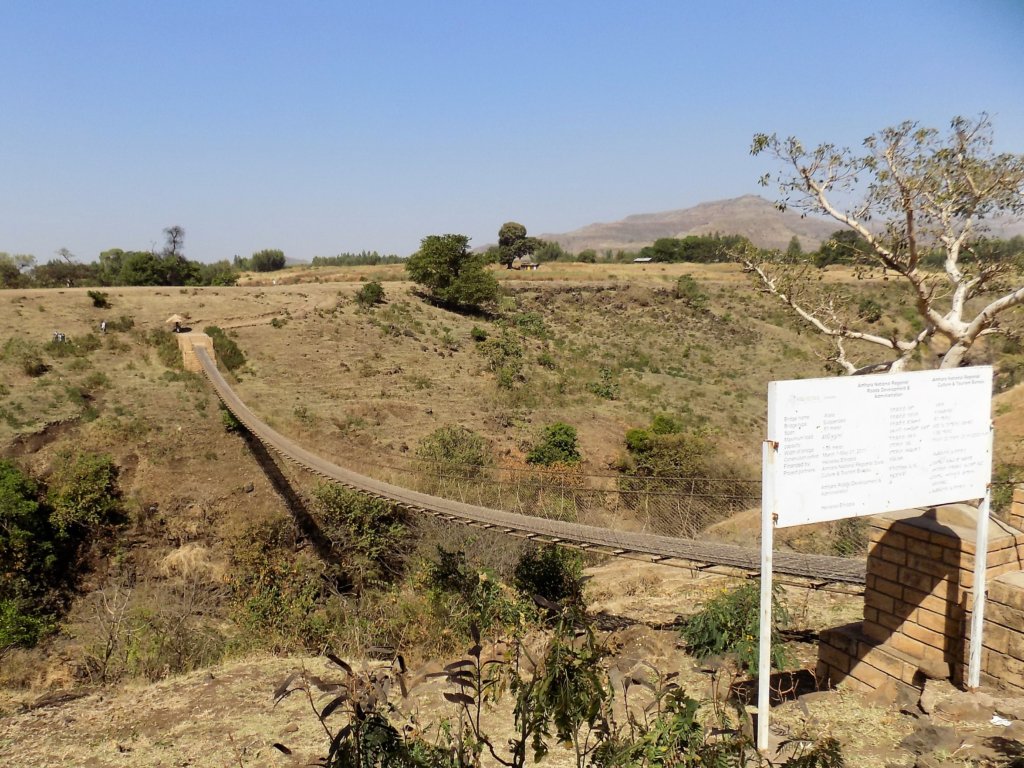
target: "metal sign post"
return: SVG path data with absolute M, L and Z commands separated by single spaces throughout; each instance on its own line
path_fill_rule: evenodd
M 969 689 L 979 688 L 980 682 L 983 624 L 986 593 L 986 578 L 988 539 L 988 530 L 991 494 L 991 483 L 989 483 L 979 508 L 976 532 L 974 586 L 967 685 Z M 990 424 L 989 439 L 989 455 L 992 455 L 994 431 Z
M 776 517 L 774 487 L 775 463 L 779 443 L 767 440 L 763 444 L 761 548 L 759 647 L 757 715 L 757 726 L 756 735 L 757 749 L 763 752 L 768 748 L 768 734 L 770 699 L 772 609 L 773 536 Z

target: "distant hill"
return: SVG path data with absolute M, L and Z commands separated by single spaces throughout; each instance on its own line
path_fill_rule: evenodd
M 542 239 L 556 242 L 570 252 L 577 253 L 586 249 L 636 251 L 660 238 L 718 233 L 743 235 L 756 245 L 765 248 L 785 249 L 794 235 L 798 238 L 805 253 L 813 251 L 834 232 L 844 227 L 832 219 L 811 216 L 803 217 L 795 211 L 780 212 L 773 203 L 757 195 L 747 195 L 736 198 L 702 203 L 693 207 L 656 213 L 631 215 L 617 222 L 596 223 L 565 233 L 539 235 Z M 1007 239 L 1016 235 L 1024 235 L 1024 218 L 1003 216 L 993 218 L 985 222 L 989 236 Z
M 760 247 L 785 249 L 794 235 L 798 237 L 805 252 L 816 250 L 820 243 L 841 227 L 837 222 L 813 217 L 802 218 L 798 212 L 779 212 L 771 202 L 757 195 L 748 195 L 737 198 L 703 203 L 691 208 L 654 213 L 632 215 L 616 222 L 592 224 L 567 233 L 539 235 L 542 239 L 557 242 L 568 251 L 577 252 L 590 248 L 596 250 L 638 250 L 659 238 L 718 233 L 743 235 Z

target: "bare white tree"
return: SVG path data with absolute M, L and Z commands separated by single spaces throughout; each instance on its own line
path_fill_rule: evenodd
M 835 344 L 831 359 L 848 373 L 904 370 L 920 347 L 943 338 L 940 368 L 961 366 L 969 349 L 980 337 L 1000 331 L 1000 315 L 1024 302 L 1024 281 L 1020 268 L 1020 255 L 994 249 L 985 237 L 985 221 L 995 215 L 1018 216 L 1024 213 L 1024 155 L 994 152 L 990 118 L 982 114 L 978 119 L 955 118 L 945 133 L 909 121 L 867 137 L 860 152 L 826 143 L 807 150 L 798 139 L 757 134 L 750 153 L 770 155 L 782 164 L 783 171 L 762 177 L 762 185 L 777 183 L 781 194 L 778 206 L 831 217 L 858 235 L 863 246 L 860 261 L 904 282 L 921 322 L 920 330 L 882 334 L 851 326 L 850 315 L 833 294 L 806 291 L 812 274 L 806 258 L 766 254 L 750 249 L 736 255 L 764 289 L 786 303 L 800 318 Z M 855 363 L 848 354 L 848 346 L 863 351 L 871 347 L 884 349 L 883 358 L 866 365 Z M 924 256 L 941 256 L 942 269 L 925 269 Z

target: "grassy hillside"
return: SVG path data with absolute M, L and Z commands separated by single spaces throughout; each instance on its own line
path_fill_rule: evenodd
M 399 566 L 372 553 L 353 558 L 338 514 L 377 514 L 344 501 L 331 512 L 310 478 L 275 464 L 227 427 L 211 389 L 202 378 L 182 371 L 175 339 L 163 321 L 174 313 L 184 313 L 197 331 L 215 325 L 236 343 L 245 361 L 231 376 L 241 397 L 274 428 L 337 463 L 380 476 L 404 476 L 425 438 L 443 427 L 459 426 L 482 437 L 482 460 L 497 468 L 523 469 L 545 426 L 561 422 L 576 428 L 582 464 L 559 469 L 570 484 L 581 475 L 601 476 L 608 489 L 637 458 L 627 451 L 626 432 L 666 417 L 681 430 L 673 449 L 705 475 L 757 479 L 768 380 L 823 375 L 827 348 L 731 265 L 567 265 L 548 265 L 532 274 L 497 270 L 506 294 L 493 316 L 462 316 L 426 304 L 403 279 L 401 268 L 296 269 L 255 277 L 237 288 L 173 289 L 117 288 L 106 291 L 110 308 L 98 309 L 84 289 L 0 292 L 0 452 L 43 488 L 77 454 L 108 456 L 118 469 L 121 515 L 90 532 L 60 631 L 36 651 L 6 650 L 0 684 L 14 687 L 139 677 L 156 679 L 253 648 L 322 648 L 327 639 L 354 647 L 369 642 L 418 644 L 424 656 L 456 647 L 460 620 L 429 602 L 423 581 L 439 545 L 465 549 L 470 562 L 508 574 L 519 546 L 453 528 L 422 527 L 395 547 L 405 558 Z M 890 283 L 829 271 L 825 278 L 876 304 L 900 326 L 913 322 Z M 387 302 L 367 311 L 353 297 L 366 279 L 382 279 Z M 1019 428 L 999 440 L 1000 460 L 1014 462 L 1019 452 Z M 609 523 L 635 527 L 653 524 L 627 505 Z M 1020 421 L 1012 392 L 996 405 L 1000 419 Z M 751 544 L 750 526 L 718 526 L 721 535 Z M 319 534 L 293 522 L 305 514 L 320 524 Z M 370 588 L 381 579 L 393 585 L 382 592 Z M 1013 367 L 1016 351 L 1001 357 Z M 562 505 L 553 514 L 576 514 Z

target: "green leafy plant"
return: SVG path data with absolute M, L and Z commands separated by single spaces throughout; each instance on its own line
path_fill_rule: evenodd
M 425 581 L 435 610 L 445 616 L 447 625 L 464 637 L 472 633 L 474 627 L 486 631 L 511 627 L 527 613 L 523 606 L 518 604 L 510 590 L 504 587 L 490 570 L 471 566 L 462 550 L 448 550 L 438 545 L 436 559 L 428 564 Z
M 133 316 L 123 315 L 116 319 L 108 321 L 107 326 L 107 331 L 118 332 L 126 332 L 131 330 L 135 325 Z
M 689 651 L 699 658 L 720 654 L 733 654 L 741 666 L 749 671 L 756 671 L 758 663 L 760 585 L 756 582 L 746 582 L 735 588 L 724 591 L 707 602 L 700 611 L 685 620 L 681 632 Z M 781 668 L 788 663 L 788 655 L 779 633 L 779 627 L 789 621 L 789 613 L 780 595 L 780 590 L 776 587 L 772 597 L 771 663 L 774 668 Z
M 662 674 L 646 659 L 614 677 L 605 664 L 608 650 L 583 612 L 542 599 L 538 601 L 551 616 L 540 637 L 516 634 L 503 644 L 489 642 L 475 626 L 470 631 L 472 646 L 438 672 L 408 673 L 400 653 L 388 664 L 368 665 L 359 671 L 333 654 L 326 654 L 333 668 L 340 670 L 336 679 L 325 679 L 306 671 L 291 674 L 273 693 L 276 702 L 296 693 L 305 695 L 330 744 L 319 765 L 350 768 L 480 768 L 485 765 L 521 768 L 547 758 L 552 740 L 571 747 L 576 768 L 733 768 L 775 765 L 781 768 L 844 768 L 841 746 L 834 739 L 793 741 L 781 745 L 779 762 L 767 763 L 737 727 L 715 708 L 711 715 L 723 718 L 718 724 L 700 721 L 701 707 L 676 681 L 678 673 Z M 409 715 L 394 701 L 399 691 L 403 702 L 422 680 L 442 679 L 449 688 L 441 694 L 457 716 L 407 729 L 395 726 Z M 485 711 L 508 695 L 514 726 L 498 740 L 487 730 Z M 272 746 L 288 756 L 292 751 L 281 743 Z M 331 727 L 332 720 L 344 719 L 341 727 Z M 427 741 L 433 726 L 437 736 Z M 746 717 L 737 707 L 736 717 Z M 619 705 L 624 716 L 615 715 Z
M 528 463 L 547 466 L 560 463 L 569 465 L 579 463 L 582 459 L 578 446 L 576 428 L 562 422 L 558 422 L 545 427 L 538 442 L 528 452 L 526 459 Z
M 379 304 L 385 303 L 385 291 L 380 281 L 372 280 L 363 285 L 355 294 L 356 301 L 361 308 L 368 309 Z
M 219 411 L 221 422 L 226 432 L 245 432 L 245 427 L 232 412 L 221 403 L 219 406 Z
M 347 574 L 358 586 L 371 579 L 378 580 L 399 575 L 403 561 L 407 528 L 405 517 L 400 508 L 386 501 L 361 494 L 333 484 L 323 484 L 315 490 L 314 495 L 321 530 L 331 542 L 334 550 Z
M 18 337 L 12 337 L 5 342 L 0 359 L 5 360 L 11 360 L 26 375 L 34 378 L 42 375 L 49 370 L 49 366 L 44 362 L 38 345 Z
M 578 553 L 552 544 L 541 547 L 536 547 L 525 550 L 514 568 L 513 582 L 516 589 L 529 597 L 538 595 L 550 601 L 564 604 L 583 605 L 583 561 Z
M 244 366 L 246 362 L 245 356 L 234 340 L 218 326 L 209 326 L 204 329 L 204 333 L 211 337 L 218 361 L 228 370 L 234 372 Z
M 696 279 L 691 274 L 683 274 L 678 279 L 675 288 L 675 297 L 691 308 L 699 310 L 705 309 L 708 301 L 708 296 L 704 293 Z
M 523 371 L 524 351 L 517 334 L 507 328 L 503 328 L 500 334 L 487 339 L 479 343 L 477 349 L 486 360 L 488 369 L 496 374 L 498 386 L 505 389 L 511 389 L 516 383 L 524 380 Z
M 389 718 L 401 713 L 392 701 L 393 691 L 399 689 L 403 698 L 407 695 L 406 669 L 404 660 L 400 654 L 388 665 L 356 672 L 352 666 L 334 654 L 328 653 L 327 658 L 340 675 L 328 680 L 305 671 L 300 674 L 293 673 L 278 686 L 274 693 L 275 705 L 298 691 L 306 697 L 329 742 L 326 756 L 317 763 L 325 768 L 460 768 L 463 764 L 452 759 L 449 751 L 420 739 L 406 739 L 391 722 Z M 287 756 L 293 751 L 277 741 L 271 746 Z M 329 721 L 343 719 L 344 725 L 333 730 Z M 317 697 L 330 697 L 322 706 L 317 703 Z
M 118 485 L 118 469 L 110 456 L 84 453 L 62 455 L 49 482 L 47 499 L 52 508 L 51 519 L 59 534 L 64 535 L 78 534 L 115 522 L 121 513 L 121 494 Z
M 420 249 L 407 260 L 405 266 L 411 279 L 425 288 L 431 299 L 443 305 L 454 308 L 475 309 L 492 304 L 498 299 L 500 290 L 496 278 L 487 268 L 487 255 L 472 252 L 468 245 L 469 237 L 456 234 L 426 236 L 422 239 Z
M 416 452 L 418 457 L 426 463 L 428 471 L 432 474 L 449 477 L 469 478 L 477 476 L 492 463 L 491 449 L 486 439 L 479 434 L 461 425 L 449 424 L 438 428 L 420 440 Z
M 603 399 L 612 400 L 617 400 L 619 397 L 619 383 L 615 378 L 612 370 L 606 367 L 599 368 L 599 380 L 595 382 L 591 382 L 587 384 L 588 391 Z
M 155 348 L 158 360 L 166 367 L 178 371 L 183 370 L 182 355 L 175 335 L 161 330 L 153 329 L 143 336 L 146 343 Z
M 87 295 L 92 301 L 93 307 L 103 309 L 111 307 L 107 293 L 94 290 L 88 290 Z

